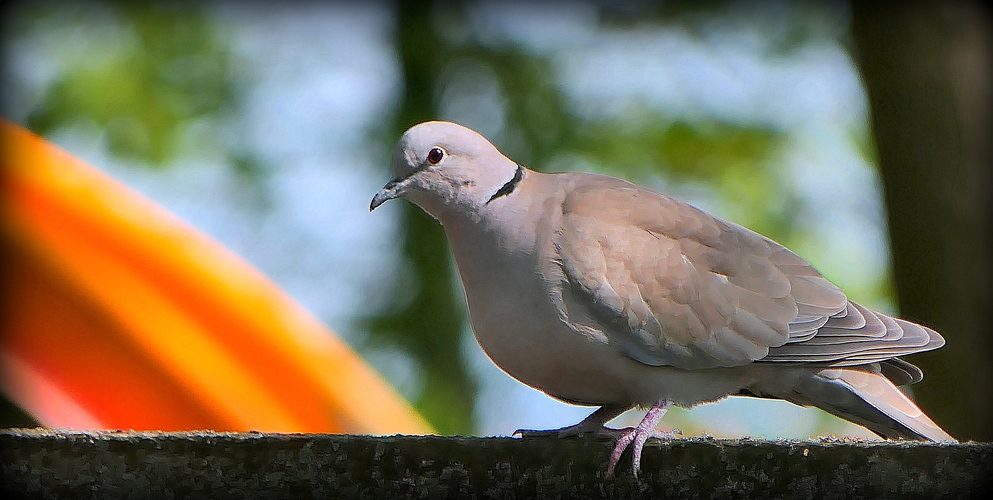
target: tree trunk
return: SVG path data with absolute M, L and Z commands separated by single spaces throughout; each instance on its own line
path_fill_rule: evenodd
M 914 391 L 922 407 L 958 439 L 993 440 L 993 372 L 990 361 L 993 330 L 985 317 L 991 309 L 991 209 L 989 188 L 993 153 L 991 149 L 991 88 L 990 11 L 979 2 L 939 2 L 917 1 L 891 5 L 885 2 L 852 2 L 855 52 L 867 91 L 887 210 L 896 285 L 901 315 L 935 328 L 945 336 L 948 345 L 937 351 L 910 359 L 925 370 L 925 379 Z

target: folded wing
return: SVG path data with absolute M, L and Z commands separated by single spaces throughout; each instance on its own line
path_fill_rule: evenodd
M 611 342 L 618 343 L 628 356 L 645 364 L 693 369 L 740 365 L 753 362 L 814 363 L 837 366 L 853 366 L 883 362 L 883 374 L 900 384 L 920 380 L 920 370 L 894 357 L 937 348 L 945 341 L 931 329 L 871 311 L 847 299 L 844 293 L 795 253 L 759 234 L 710 215 L 682 201 L 613 178 L 584 174 L 565 175 L 560 227 L 553 239 L 556 261 L 562 272 L 562 317 L 580 332 L 599 331 Z

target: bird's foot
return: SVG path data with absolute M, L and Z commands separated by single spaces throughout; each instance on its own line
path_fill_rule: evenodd
M 644 446 L 648 439 L 671 439 L 682 433 L 678 430 L 660 431 L 655 427 L 672 404 L 667 401 L 661 401 L 652 406 L 638 426 L 619 429 L 602 428 L 601 433 L 616 436 L 616 445 L 611 454 L 607 470 L 607 477 L 612 477 L 624 451 L 630 446 L 632 450 L 632 465 L 633 473 L 636 479 L 640 470 L 641 454 Z
M 659 439 L 670 439 L 682 433 L 678 430 L 660 431 L 655 427 L 671 406 L 671 402 L 661 400 L 651 407 L 642 420 L 637 426 L 620 429 L 608 428 L 603 425 L 631 407 L 629 406 L 603 406 L 578 424 L 558 429 L 544 430 L 517 429 L 514 434 L 525 438 L 546 436 L 568 437 L 591 433 L 601 436 L 606 436 L 615 440 L 616 444 L 611 454 L 606 476 L 612 477 L 623 452 L 633 444 L 632 451 L 633 472 L 636 479 L 640 468 L 640 463 L 642 450 L 647 440 L 654 438 Z
M 638 427 L 630 427 L 623 429 L 603 429 L 606 431 L 615 431 L 617 436 L 617 442 L 614 449 L 611 454 L 607 470 L 607 476 L 612 477 L 622 455 L 625 450 L 633 444 L 632 451 L 632 468 L 636 479 L 640 470 L 641 453 L 646 442 L 650 439 L 671 439 L 683 433 L 677 429 L 663 431 L 655 429 L 651 429 L 646 431 L 640 431 Z
M 540 437 L 548 437 L 552 436 L 561 438 L 577 436 L 594 432 L 600 432 L 603 428 L 599 428 L 589 425 L 584 425 L 585 421 L 574 425 L 556 429 L 541 430 L 529 429 L 518 429 L 514 431 L 513 436 L 519 436 L 523 438 Z
M 570 437 L 590 433 L 601 433 L 606 430 L 609 431 L 614 429 L 605 429 L 604 424 L 616 417 L 631 407 L 629 406 L 603 406 L 590 415 L 580 423 L 558 429 L 544 430 L 538 430 L 518 429 L 512 434 L 515 436 L 519 435 L 524 438 L 531 437 L 553 436 L 560 437 Z

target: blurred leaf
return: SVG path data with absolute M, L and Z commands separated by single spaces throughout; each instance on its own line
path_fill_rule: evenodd
M 98 19 L 124 32 L 113 39 L 113 46 L 101 51 L 100 56 L 70 61 L 47 88 L 39 108 L 33 111 L 27 119 L 27 126 L 38 133 L 46 134 L 66 125 L 82 121 L 93 122 L 105 131 L 110 151 L 123 157 L 162 167 L 179 154 L 181 134 L 187 121 L 224 112 L 233 99 L 233 86 L 228 72 L 229 56 L 224 46 L 214 38 L 214 32 L 199 6 L 180 3 L 152 2 L 113 2 L 85 6 L 86 10 L 104 7 Z M 94 19 L 90 18 L 80 22 L 83 29 L 93 29 Z

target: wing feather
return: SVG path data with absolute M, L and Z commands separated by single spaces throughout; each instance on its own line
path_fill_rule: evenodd
M 743 227 L 712 216 L 684 202 L 616 179 L 588 174 L 566 174 L 559 230 L 554 232 L 555 263 L 561 267 L 562 286 L 570 290 L 561 310 L 583 309 L 587 314 L 561 316 L 579 331 L 600 331 L 609 341 L 618 344 L 628 356 L 643 363 L 694 369 L 762 362 L 813 363 L 841 366 L 869 365 L 882 362 L 883 373 L 899 381 L 918 381 L 921 370 L 894 357 L 939 347 L 944 340 L 931 329 L 870 310 L 854 302 L 802 258 L 777 243 Z

